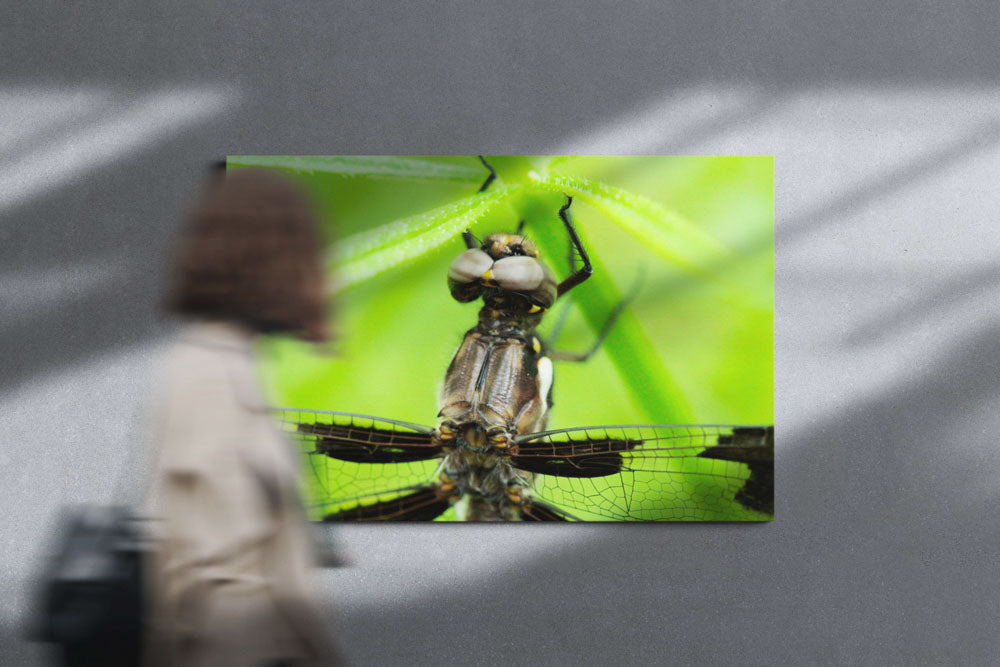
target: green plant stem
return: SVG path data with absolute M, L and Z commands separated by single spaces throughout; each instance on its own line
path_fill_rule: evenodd
M 681 390 L 655 351 L 634 314 L 626 308 L 610 333 L 604 346 L 624 385 L 647 419 L 653 423 L 689 423 L 692 418 L 691 410 Z M 516 207 L 527 222 L 531 237 L 539 243 L 548 257 L 565 257 L 568 240 L 564 227 L 556 212 L 565 200 L 549 195 L 525 195 L 519 198 Z M 594 272 L 590 278 L 563 298 L 572 298 L 579 306 L 591 330 L 597 335 L 606 321 L 608 316 L 622 297 L 591 247 L 589 253 Z M 588 248 L 585 231 L 576 225 L 581 240 Z

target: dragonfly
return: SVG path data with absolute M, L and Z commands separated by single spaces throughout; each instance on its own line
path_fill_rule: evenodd
M 439 399 L 438 423 L 435 427 L 380 417 L 333 411 L 276 408 L 278 420 L 308 453 L 315 515 L 323 521 L 427 521 L 451 515 L 466 521 L 610 521 L 731 520 L 767 521 L 773 518 L 773 427 L 769 425 L 621 425 L 545 430 L 552 402 L 553 360 L 583 362 L 597 350 L 627 301 L 615 308 L 591 349 L 577 355 L 556 350 L 541 340 L 536 328 L 555 302 L 586 281 L 594 270 L 569 215 L 571 197 L 558 212 L 570 242 L 570 275 L 560 282 L 540 258 L 536 246 L 521 232 L 488 234 L 480 241 L 467 229 L 462 235 L 466 248 L 450 265 L 447 282 L 452 297 L 461 303 L 483 300 L 476 325 L 467 331 L 446 372 Z

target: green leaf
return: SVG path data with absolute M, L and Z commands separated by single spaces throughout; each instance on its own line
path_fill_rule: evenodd
M 661 361 L 634 314 L 627 307 L 612 329 L 604 343 L 604 348 L 635 403 L 651 423 L 689 423 L 692 419 L 692 412 L 682 391 Z M 577 225 L 577 231 L 585 248 L 591 248 L 589 254 L 594 271 L 591 277 L 568 293 L 578 306 L 595 336 L 602 329 L 609 315 L 622 298 L 581 229 Z M 556 212 L 561 204 L 550 197 L 531 196 L 523 198 L 520 208 L 522 214 L 531 226 L 532 238 L 542 246 L 546 255 L 558 257 L 566 253 L 567 238 L 564 227 Z
M 545 190 L 572 195 L 600 211 L 628 232 L 646 244 L 664 259 L 678 267 L 702 277 L 715 277 L 703 267 L 712 260 L 730 255 L 731 251 L 718 241 L 681 216 L 668 210 L 656 202 L 641 195 L 606 184 L 575 176 L 549 173 L 543 176 L 536 176 L 535 185 Z
M 520 189 L 520 185 L 509 188 L 497 188 L 470 196 L 427 212 L 401 219 L 341 240 L 330 263 L 334 276 L 333 289 L 342 289 L 363 281 L 424 255 L 447 242 Z
M 482 183 L 489 174 L 487 170 L 477 162 L 469 165 L 448 163 L 417 157 L 385 156 L 229 156 L 227 160 L 227 166 L 244 167 L 261 167 L 307 173 L 324 173 L 345 176 L 360 176 L 383 179 L 419 181 L 470 183 Z

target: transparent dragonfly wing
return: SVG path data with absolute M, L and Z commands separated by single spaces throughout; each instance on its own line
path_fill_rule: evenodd
M 565 429 L 519 436 L 515 441 L 519 450 L 510 460 L 515 468 L 532 473 L 531 501 L 525 505 L 524 519 L 540 521 L 572 520 L 593 521 L 766 521 L 773 518 L 773 427 L 761 426 L 703 425 L 632 425 Z M 314 519 L 346 521 L 397 520 L 432 520 L 447 511 L 448 502 L 435 494 L 430 486 L 444 453 L 433 441 L 431 427 L 353 413 L 290 409 L 275 409 L 283 429 L 298 442 L 307 460 L 307 492 L 311 500 L 311 513 Z
M 519 436 L 519 453 L 514 458 L 514 466 L 533 473 L 533 497 L 571 519 L 592 521 L 765 521 L 773 519 L 773 427 L 760 426 L 690 425 L 653 425 L 575 428 Z
M 439 465 L 440 448 L 432 443 L 430 427 L 388 419 L 350 413 L 282 408 L 275 408 L 274 412 L 282 428 L 299 446 L 306 459 L 305 481 L 311 518 L 318 520 L 431 520 L 446 508 L 425 492 Z

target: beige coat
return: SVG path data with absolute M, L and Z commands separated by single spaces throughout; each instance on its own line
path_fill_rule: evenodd
M 257 665 L 284 658 L 296 658 L 309 665 L 334 663 L 323 623 L 311 598 L 308 579 L 314 564 L 298 490 L 297 457 L 268 414 L 253 373 L 250 334 L 237 326 L 220 323 L 190 324 L 169 352 L 152 424 L 153 438 L 159 450 L 149 509 L 158 524 L 159 545 L 152 570 L 152 622 L 149 658 L 154 665 Z

